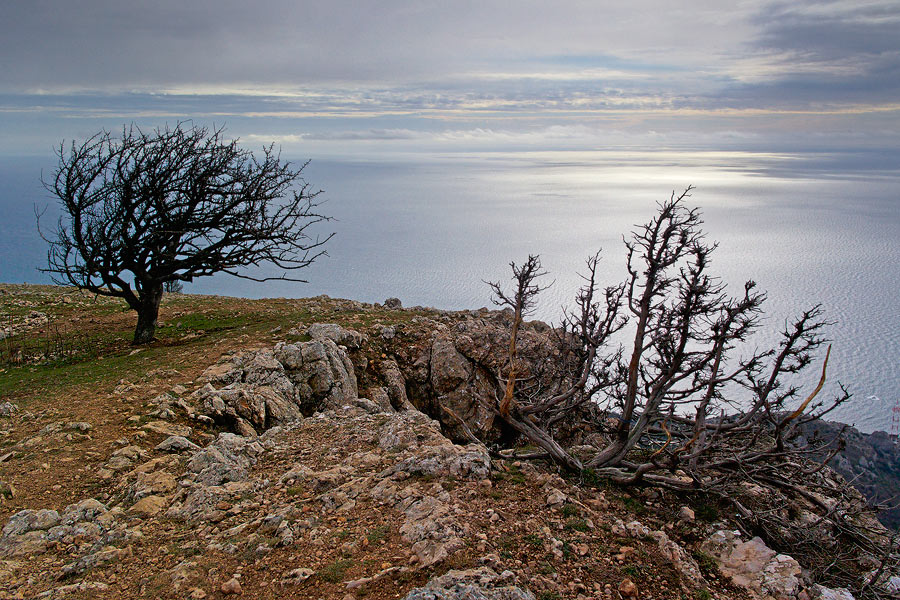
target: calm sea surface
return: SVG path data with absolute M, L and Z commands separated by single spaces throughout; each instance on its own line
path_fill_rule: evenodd
M 309 284 L 274 282 L 264 284 L 218 276 L 194 282 L 185 291 L 252 297 L 329 295 L 374 302 L 396 295 L 406 306 L 423 305 L 451 309 L 476 308 L 490 304 L 489 290 L 482 280 L 506 279 L 509 261 L 540 253 L 553 285 L 544 295 L 536 317 L 553 322 L 573 295 L 586 257 L 602 247 L 602 282 L 615 283 L 625 275 L 622 236 L 653 215 L 656 203 L 690 184 L 697 186 L 691 201 L 702 209 L 709 238 L 720 243 L 711 268 L 738 292 L 744 280 L 753 279 L 769 294 L 767 318 L 757 344 L 771 344 L 776 338 L 771 334 L 802 309 L 821 302 L 834 325 L 829 332 L 834 344 L 828 380 L 848 384 L 856 400 L 832 416 L 867 431 L 890 428 L 891 408 L 900 396 L 900 165 L 881 153 L 820 153 L 813 155 L 638 151 L 620 152 L 458 155 L 383 162 L 314 161 L 305 172 L 312 185 L 326 189 L 324 211 L 336 219 L 320 231 L 336 231 L 326 257 L 302 273 Z M 35 232 L 34 206 L 50 206 L 44 219 L 50 224 L 55 207 L 39 182 L 40 173 L 52 170 L 53 158 L 0 159 L 0 282 L 47 282 L 36 269 L 46 261 L 44 244 Z M 818 374 L 808 373 L 808 386 L 813 387 Z

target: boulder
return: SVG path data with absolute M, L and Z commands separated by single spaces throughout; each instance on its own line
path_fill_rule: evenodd
M 279 343 L 274 349 L 243 352 L 225 358 L 205 371 L 201 379 L 207 383 L 195 392 L 193 397 L 200 405 L 196 411 L 217 421 L 229 423 L 236 432 L 252 437 L 264 430 L 308 416 L 317 411 L 338 408 L 358 398 L 358 386 L 353 364 L 347 354 L 333 339 L 337 339 L 347 344 L 360 344 L 365 340 L 363 335 L 334 325 L 326 324 L 310 328 L 317 338 L 307 342 L 291 343 Z
M 799 590 L 801 570 L 799 563 L 790 556 L 777 553 L 766 545 L 761 538 L 755 537 L 748 541 L 742 541 L 738 531 L 719 530 L 701 544 L 701 550 L 712 556 L 718 565 L 720 572 L 735 584 L 762 598 L 783 598 L 794 597 Z

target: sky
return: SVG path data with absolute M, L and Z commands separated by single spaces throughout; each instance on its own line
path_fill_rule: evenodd
M 860 149 L 897 161 L 900 133 L 900 5 L 897 0 L 675 2 L 671 0 L 587 1 L 477 0 L 356 1 L 109 0 L 4 0 L 0 5 L 0 156 L 48 156 L 62 140 L 83 139 L 104 128 L 114 131 L 131 122 L 147 129 L 188 119 L 198 124 L 222 126 L 251 149 L 274 143 L 290 156 L 372 159 L 392 155 L 423 158 L 463 153 L 646 148 L 802 152 Z

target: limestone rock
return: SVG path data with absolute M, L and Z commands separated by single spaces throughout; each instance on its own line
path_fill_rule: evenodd
M 404 600 L 534 600 L 534 596 L 531 592 L 512 585 L 507 585 L 496 572 L 486 566 L 462 571 L 452 570 L 441 576 L 430 580 L 424 587 L 414 589 L 406 595 Z
M 242 589 L 239 580 L 233 577 L 228 580 L 222 583 L 220 587 L 221 592 L 227 595 L 238 595 L 242 593 Z
M 61 574 L 64 577 L 76 575 L 91 569 L 117 562 L 122 555 L 128 552 L 112 548 L 99 551 L 88 554 L 62 567 Z
M 444 430 L 456 441 L 471 441 L 472 435 L 485 442 L 494 442 L 508 433 L 506 425 L 488 408 L 496 401 L 497 383 L 495 373 L 505 373 L 509 368 L 507 351 L 513 312 L 471 312 L 464 320 L 454 322 L 449 319 L 424 320 L 403 336 L 382 339 L 390 348 L 401 373 L 407 397 L 416 408 L 440 421 Z M 522 377 L 540 377 L 548 391 L 558 382 L 556 371 L 567 369 L 559 341 L 548 326 L 538 322 L 527 322 L 519 330 L 517 372 Z M 382 382 L 389 381 L 382 373 Z
M 829 588 L 816 584 L 814 584 L 810 590 L 810 600 L 855 600 L 855 597 L 847 590 L 842 588 L 836 589 Z
M 330 340 L 336 344 L 346 346 L 347 348 L 356 349 L 360 348 L 367 339 L 365 335 L 353 330 L 348 330 L 336 324 L 328 323 L 317 323 L 310 326 L 306 332 L 313 340 Z
M 656 542 L 659 549 L 672 565 L 683 577 L 682 586 L 685 592 L 706 588 L 708 584 L 702 574 L 696 561 L 678 544 L 669 538 L 664 531 L 653 531 L 650 535 Z
M 308 407 L 307 410 L 320 410 L 328 408 L 338 408 L 352 399 L 358 397 L 358 387 L 352 361 L 330 338 L 295 344 L 278 343 L 275 348 L 275 356 L 285 369 L 296 388 L 301 405 Z
M 165 421 L 153 421 L 143 426 L 142 429 L 149 432 L 170 436 L 178 436 L 187 437 L 191 435 L 193 431 L 192 427 L 167 422 Z
M 387 450 L 398 451 L 406 449 L 416 450 L 413 455 L 399 462 L 394 468 L 394 472 L 404 472 L 414 475 L 437 476 L 448 476 L 481 480 L 490 474 L 490 458 L 486 447 L 480 444 L 471 444 L 464 446 L 454 444 L 441 433 L 439 424 L 418 411 L 408 411 L 395 416 L 382 426 L 377 437 L 379 446 Z
M 182 436 L 171 436 L 156 446 L 154 449 L 165 452 L 173 452 L 178 453 L 188 451 L 195 451 L 200 450 L 201 447 Z
M 721 530 L 716 532 L 701 545 L 701 550 L 711 555 L 716 561 L 722 574 L 731 579 L 734 584 L 750 591 L 764 598 L 772 597 L 777 598 L 792 597 L 799 591 L 801 567 L 792 557 L 782 554 L 778 554 L 757 537 L 745 542 L 741 540 L 738 532 Z
M 143 517 L 149 517 L 154 516 L 161 512 L 165 507 L 167 503 L 165 498 L 161 496 L 151 495 L 143 498 L 133 505 L 129 510 L 129 512 Z

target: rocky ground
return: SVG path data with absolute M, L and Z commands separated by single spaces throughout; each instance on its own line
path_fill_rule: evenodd
M 758 538 L 741 537 L 714 505 L 653 490 L 622 489 L 559 474 L 550 466 L 504 458 L 468 438 L 505 435 L 479 407 L 478 396 L 489 393 L 484 374 L 509 316 L 484 310 L 455 313 L 327 299 L 254 301 L 186 296 L 166 298 L 158 342 L 138 351 L 127 344 L 132 315 L 114 305 L 59 288 L 0 285 L 0 301 L 9 332 L 0 377 L 0 598 L 401 598 L 412 599 L 697 598 L 850 598 L 809 581 L 795 558 L 771 550 Z M 549 327 L 537 322 L 526 327 L 521 345 L 524 361 L 547 356 Z M 886 574 L 884 585 L 900 585 Z

